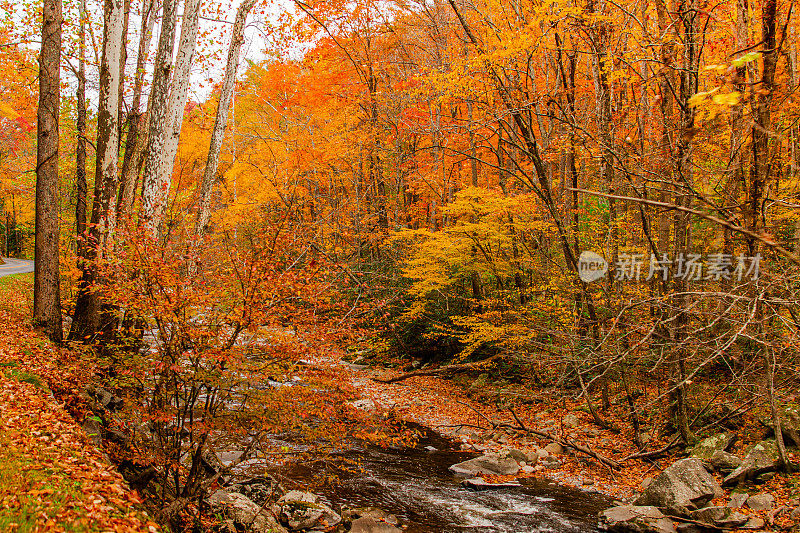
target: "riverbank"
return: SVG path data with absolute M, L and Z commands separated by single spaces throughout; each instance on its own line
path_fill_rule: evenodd
M 678 448 L 653 460 L 629 457 L 640 451 L 634 443 L 632 431 L 624 429 L 627 421 L 610 417 L 608 421 L 620 429 L 616 431 L 601 428 L 594 424 L 582 401 L 561 397 L 548 397 L 545 392 L 529 391 L 525 402 L 515 402 L 511 409 L 496 401 L 488 403 L 474 399 L 493 395 L 475 394 L 475 385 L 470 386 L 433 376 L 415 376 L 396 383 L 384 383 L 402 374 L 396 370 L 349 363 L 338 359 L 341 354 L 332 353 L 311 362 L 322 367 L 336 367 L 362 396 L 361 408 L 433 428 L 442 436 L 456 441 L 463 451 L 489 453 L 517 449 L 527 453 L 546 450 L 551 459 L 535 467 L 534 471 L 521 471 L 516 478 L 543 478 L 587 492 L 597 492 L 621 501 L 632 502 L 660 472 L 687 453 Z M 764 531 L 800 531 L 800 474 L 777 473 L 759 477 L 756 482 L 726 488 L 722 496 L 714 500 L 713 504 L 728 505 L 734 493 L 768 494 L 775 498 L 767 508 L 755 509 L 743 504 L 735 507 L 745 515 L 764 519 Z M 727 451 L 742 458 L 751 446 L 765 438 L 768 433 L 756 418 L 745 416 L 735 442 Z M 567 440 L 620 465 L 613 469 L 587 454 L 557 445 L 551 440 L 521 430 L 507 429 L 519 426 Z M 664 437 L 645 435 L 651 441 L 648 450 L 657 450 L 670 442 Z M 790 457 L 796 464 L 800 459 L 798 449 L 791 449 Z M 491 385 L 478 378 L 479 387 L 491 390 Z M 716 472 L 716 480 L 722 483 L 724 475 Z
M 63 352 L 38 336 L 29 326 L 29 315 L 32 275 L 0 278 L 0 532 L 110 531 L 117 532 L 156 532 L 157 526 L 138 510 L 141 501 L 137 493 L 130 490 L 122 477 L 99 449 L 94 447 L 85 433 L 67 411 L 64 404 L 56 399 L 50 389 L 59 381 L 68 386 L 77 368 L 69 368 Z
M 551 441 L 530 435 L 523 431 L 506 430 L 493 427 L 506 424 L 516 426 L 520 421 L 528 428 L 563 435 L 608 457 L 621 459 L 637 451 L 633 442 L 617 434 L 596 427 L 590 423 L 588 415 L 580 410 L 581 404 L 562 399 L 556 404 L 536 403 L 515 407 L 513 412 L 471 399 L 462 386 L 441 378 L 428 376 L 413 377 L 398 383 L 387 384 L 377 380 L 386 380 L 401 374 L 395 370 L 355 365 L 337 359 L 335 353 L 308 361 L 315 365 L 328 369 L 335 367 L 367 401 L 361 405 L 377 412 L 392 413 L 392 416 L 432 428 L 442 436 L 456 441 L 464 452 L 490 452 L 513 448 L 528 452 L 546 447 Z M 597 492 L 620 499 L 630 498 L 638 492 L 642 480 L 657 471 L 659 465 L 634 461 L 624 464 L 622 469 L 615 471 L 586 455 L 566 451 L 556 454 L 561 465 L 556 468 L 520 475 L 529 477 L 542 476 L 588 491 Z

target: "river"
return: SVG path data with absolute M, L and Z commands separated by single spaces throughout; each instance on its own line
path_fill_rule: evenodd
M 417 426 L 424 434 L 415 448 L 386 448 L 362 444 L 334 455 L 334 460 L 285 466 L 278 472 L 281 476 L 311 487 L 314 492 L 321 495 L 333 509 L 375 506 L 398 516 L 407 527 L 407 533 L 504 532 L 597 532 L 597 512 L 611 505 L 611 499 L 597 493 L 591 493 L 560 485 L 540 477 L 520 479 L 522 486 L 478 491 L 467 489 L 448 470 L 449 466 L 471 456 L 452 450 L 450 442 L 430 430 Z M 335 483 L 315 483 L 326 476 L 339 478 Z

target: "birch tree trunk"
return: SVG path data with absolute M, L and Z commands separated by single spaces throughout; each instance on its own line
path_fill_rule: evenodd
M 166 122 L 168 113 L 169 82 L 171 78 L 177 5 L 177 0 L 164 0 L 162 24 L 157 53 L 155 61 L 153 81 L 149 103 L 149 120 L 147 145 L 145 151 L 140 222 L 152 235 L 156 237 L 163 213 L 166 195 L 163 189 L 169 186 L 168 178 L 161 174 L 164 157 L 164 150 L 167 134 Z
M 237 71 L 240 53 L 243 42 L 244 25 L 248 14 L 258 0 L 243 0 L 238 9 L 235 20 L 227 60 L 226 71 L 220 96 L 205 169 L 201 184 L 200 197 L 200 205 L 195 225 L 194 232 L 197 237 L 202 237 L 209 219 L 211 206 L 211 198 L 216 177 L 221 147 L 223 142 L 228 118 L 229 109 L 232 98 Z
M 199 14 L 200 0 L 185 0 L 179 43 L 174 67 L 166 120 L 166 132 L 164 146 L 164 154 L 160 174 L 167 183 L 159 190 L 163 196 L 159 201 L 163 206 L 169 191 L 174 161 L 177 153 L 185 107 L 188 95 L 190 69 L 195 51 L 199 20 Z
M 51 340 L 59 343 L 62 339 L 62 333 L 60 301 L 59 253 L 58 156 L 60 88 L 60 74 L 62 7 L 61 0 L 45 0 L 43 7 L 42 41 L 40 54 L 39 97 L 37 116 L 37 164 L 35 232 L 34 302 L 33 319 L 34 325 L 43 327 Z
M 113 229 L 116 195 L 118 181 L 119 117 L 121 66 L 121 59 L 123 55 L 124 15 L 124 0 L 106 0 L 104 11 L 104 38 L 100 74 L 96 169 L 95 174 L 95 194 L 91 220 L 94 225 L 92 231 L 95 242 L 89 244 L 97 247 L 103 247 L 109 231 Z
M 140 38 L 137 56 L 137 60 L 131 109 L 127 117 L 128 125 L 121 174 L 121 181 L 117 203 L 117 216 L 118 220 L 123 218 L 130 213 L 134 199 L 138 175 L 140 168 L 137 163 L 142 150 L 142 137 L 146 131 L 146 120 L 140 110 L 145 68 L 155 20 L 155 0 L 143 0 L 141 19 Z
M 103 47 L 100 68 L 99 104 L 97 126 L 96 166 L 94 196 L 91 219 L 92 225 L 88 233 L 87 245 L 73 321 L 69 336 L 70 340 L 86 340 L 100 330 L 101 299 L 94 285 L 99 281 L 96 260 L 102 257 L 109 234 L 113 229 L 116 193 L 118 183 L 119 113 L 120 84 L 124 26 L 124 0 L 105 0 L 104 11 Z

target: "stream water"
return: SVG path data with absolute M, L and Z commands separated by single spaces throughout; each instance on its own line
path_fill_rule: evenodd
M 338 482 L 313 487 L 314 492 L 321 495 L 334 509 L 375 506 L 398 516 L 408 526 L 407 533 L 494 532 L 597 532 L 597 512 L 610 506 L 610 499 L 597 493 L 587 493 L 538 478 L 521 480 L 523 486 L 477 491 L 466 489 L 448 470 L 449 466 L 471 457 L 460 452 L 453 451 L 449 442 L 431 431 L 418 427 L 425 434 L 416 447 L 395 449 L 362 444 L 340 453 L 337 461 L 287 465 L 280 471 L 280 475 L 305 485 L 324 475 L 338 476 Z M 336 466 L 344 462 L 346 467 Z

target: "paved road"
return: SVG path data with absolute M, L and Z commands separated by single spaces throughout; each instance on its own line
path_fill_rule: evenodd
M 3 258 L 5 264 L 0 264 L 0 277 L 15 274 L 29 273 L 34 271 L 34 261 L 21 259 Z

